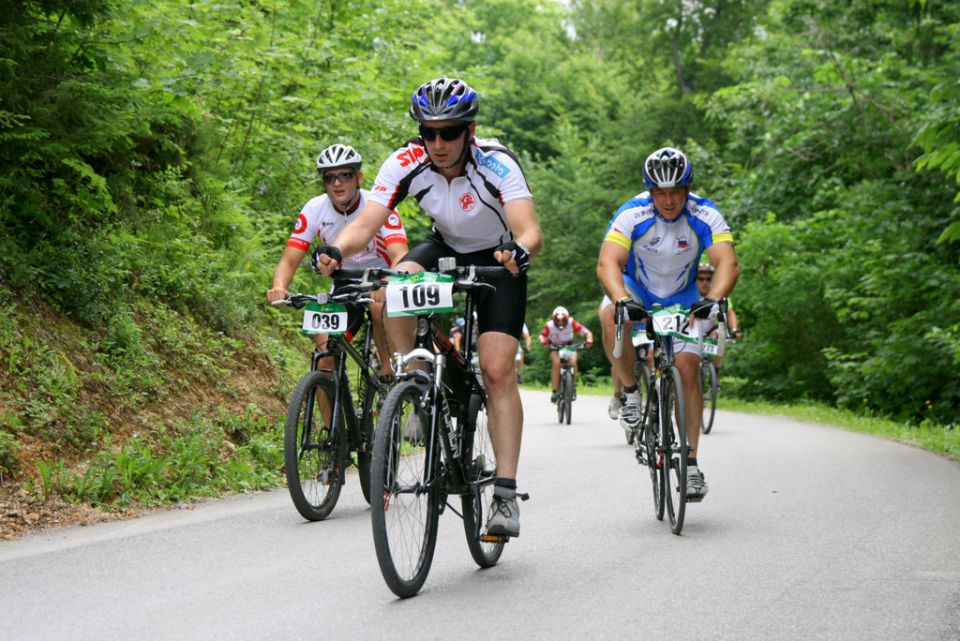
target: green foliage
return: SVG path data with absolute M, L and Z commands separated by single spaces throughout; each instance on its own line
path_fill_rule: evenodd
M 100 450 L 82 471 L 70 470 L 62 459 L 37 463 L 41 497 L 45 499 L 56 493 L 71 502 L 83 501 L 96 505 L 117 508 L 133 504 L 154 505 L 185 501 L 225 490 L 250 491 L 273 487 L 279 481 L 282 464 L 282 427 L 269 423 L 255 406 L 250 406 L 242 417 L 231 417 L 221 410 L 217 417 L 208 417 L 198 413 L 187 423 L 153 436 L 154 445 L 142 436 L 136 436 L 115 447 L 108 438 Z M 232 439 L 240 435 L 242 439 L 238 445 Z
M 237 398 L 228 380 L 252 358 L 267 361 L 279 372 L 269 392 L 282 399 L 302 371 L 308 343 L 287 331 L 296 319 L 263 306 L 263 294 L 299 206 L 323 190 L 312 167 L 318 149 L 340 140 L 361 149 L 369 186 L 382 158 L 415 131 L 405 109 L 411 90 L 430 77 L 460 74 L 481 92 L 480 136 L 497 136 L 519 155 L 536 203 L 546 242 L 531 271 L 528 323 L 535 334 L 556 304 L 564 304 L 599 336 L 596 249 L 617 207 L 642 190 L 640 163 L 651 150 L 669 143 L 685 148 L 696 166 L 696 191 L 716 202 L 734 228 L 743 274 L 732 298 L 748 335 L 727 360 L 728 379 L 743 397 L 783 400 L 810 399 L 926 425 L 960 423 L 960 209 L 956 181 L 960 180 L 960 4 L 940 2 L 801 0 L 705 0 L 694 2 L 580 0 L 571 6 L 527 0 L 291 2 L 286 3 L 0 0 L 0 226 L 0 472 L 10 473 L 16 444 L 36 438 L 53 452 L 37 466 L 39 492 L 107 505 L 169 502 L 220 490 L 264 487 L 279 479 L 278 430 L 258 412 L 193 416 L 124 438 L 117 418 L 176 399 L 198 386 Z M 600 348 L 580 353 L 583 384 L 604 381 L 609 371 Z M 429 230 L 429 218 L 409 199 L 400 210 L 414 242 Z M 550 371 L 546 352 L 537 348 L 524 377 L 545 382 Z M 293 287 L 313 291 L 318 282 L 301 269 Z

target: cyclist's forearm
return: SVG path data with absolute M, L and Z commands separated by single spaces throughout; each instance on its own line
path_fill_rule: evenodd
M 272 283 L 272 288 L 286 290 L 289 286 L 302 259 L 306 252 L 291 247 L 287 247 L 284 252 L 274 271 Z
M 344 258 L 354 255 L 366 247 L 386 221 L 390 213 L 389 209 L 377 203 L 368 201 L 356 220 L 347 225 L 332 244 L 339 249 Z

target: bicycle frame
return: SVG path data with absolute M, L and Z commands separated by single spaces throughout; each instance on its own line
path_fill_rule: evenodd
M 358 426 L 360 419 L 357 415 L 347 373 L 347 358 L 352 359 L 359 367 L 359 374 L 364 384 L 363 399 L 362 416 L 371 409 L 369 405 L 373 398 L 373 393 L 369 391 L 379 385 L 378 375 L 369 366 L 369 357 L 372 347 L 372 320 L 369 309 L 365 309 L 364 331 L 365 335 L 364 346 L 360 351 L 341 335 L 329 336 L 327 349 L 314 351 L 311 358 L 311 368 L 317 371 L 321 358 L 334 357 L 334 379 L 337 383 L 330 416 L 335 417 L 342 414 L 345 423 L 344 427 L 351 440 L 351 449 L 357 450 L 366 445 L 363 441 L 368 435 L 362 433 Z M 328 439 L 321 447 L 330 447 L 335 441 L 340 425 L 338 421 L 333 421 Z M 311 419 L 316 404 L 312 398 L 307 410 L 306 420 Z M 310 435 L 304 433 L 305 439 Z
M 460 432 L 465 421 L 470 395 L 475 393 L 486 399 L 484 389 L 475 373 L 468 365 L 473 354 L 472 341 L 463 341 L 462 352 L 456 351 L 448 336 L 440 327 L 433 315 L 418 317 L 415 348 L 405 355 L 395 355 L 394 368 L 398 380 L 418 379 L 429 385 L 424 401 L 429 407 L 429 421 L 425 446 L 425 471 L 426 487 L 415 490 L 425 492 L 433 489 L 441 482 L 437 472 L 439 467 L 437 442 L 439 438 L 443 459 L 453 476 L 444 480 L 448 491 L 454 494 L 479 493 L 480 486 L 493 482 L 493 478 L 476 482 L 468 482 L 460 457 Z M 456 428 L 450 420 L 450 396 L 445 388 L 445 374 L 452 370 L 451 376 L 459 377 L 462 382 L 460 393 L 455 396 L 460 409 Z M 473 329 L 473 297 L 467 293 L 465 335 L 470 336 Z M 433 372 L 429 374 L 422 370 L 405 371 L 407 366 L 417 361 L 431 363 Z

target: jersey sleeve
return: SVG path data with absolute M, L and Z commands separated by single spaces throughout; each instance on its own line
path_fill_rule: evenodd
M 368 198 L 372 201 L 382 205 L 390 209 L 394 209 L 406 198 L 412 179 L 429 159 L 423 146 L 414 139 L 392 153 L 380 168 Z
M 382 243 L 383 248 L 395 243 L 400 243 L 409 244 L 407 236 L 401 219 L 399 215 L 396 211 L 392 211 L 383 225 L 377 233 L 378 246 Z
M 306 204 L 298 215 L 292 233 L 285 245 L 308 252 L 313 241 L 317 236 L 319 225 L 319 220 L 316 214 L 318 207 L 318 199 L 313 199 Z
M 509 155 L 505 153 L 499 153 L 495 155 L 496 161 L 506 169 L 506 173 L 500 185 L 500 196 L 503 204 L 516 200 L 532 200 L 533 196 L 530 190 L 525 177 L 518 163 Z
M 716 243 L 727 242 L 734 243 L 733 234 L 725 219 L 713 203 L 707 199 L 691 195 L 690 200 L 695 202 L 696 206 L 693 212 L 693 221 L 696 221 L 695 230 L 701 240 L 701 244 L 704 249 Z
M 637 223 L 637 218 L 634 212 L 633 201 L 629 201 L 619 208 L 612 220 L 604 237 L 604 242 L 612 242 L 623 247 L 630 251 L 632 244 L 632 236 Z
M 581 324 L 577 321 L 573 320 L 572 325 L 575 334 L 576 333 L 586 335 L 587 332 L 586 327 Z

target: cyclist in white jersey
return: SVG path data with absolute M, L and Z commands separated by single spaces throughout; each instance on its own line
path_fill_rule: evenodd
M 411 194 L 432 219 L 433 232 L 398 264 L 397 269 L 416 271 L 435 268 L 440 257 L 454 256 L 458 265 L 503 265 L 518 277 L 496 280 L 496 292 L 481 292 L 476 296 L 479 328 L 478 348 L 480 368 L 488 395 L 489 426 L 497 463 L 494 499 L 486 530 L 492 535 L 517 536 L 519 532 L 516 481 L 524 416 L 514 372 L 514 360 L 526 310 L 527 271 L 531 257 L 541 248 L 542 237 L 531 195 L 517 158 L 494 139 L 475 138 L 478 95 L 460 79 L 439 78 L 423 84 L 413 93 L 409 113 L 419 125 L 419 135 L 391 154 L 380 170 L 367 204 L 357 221 L 348 226 L 332 245 L 314 251 L 314 265 L 324 273 L 332 273 L 344 257 L 357 253 L 374 235 L 394 207 Z M 403 352 L 413 347 L 415 318 L 390 318 L 388 328 L 391 339 Z
M 709 319 L 716 315 L 718 301 L 732 291 L 740 272 L 730 228 L 710 200 L 689 193 L 694 171 L 686 156 L 677 149 L 665 147 L 649 155 L 643 166 L 643 177 L 648 190 L 626 202 L 615 214 L 602 244 L 597 271 L 601 285 L 611 300 L 634 300 L 648 309 L 655 303 L 666 305 L 679 303 L 690 308 L 694 319 Z M 697 451 L 701 415 L 702 391 L 697 378 L 702 345 L 677 340 L 676 364 L 682 379 L 689 442 L 687 500 L 698 501 L 707 494 L 708 487 L 698 466 Z M 613 365 L 627 395 L 619 417 L 625 429 L 634 429 L 641 419 L 640 397 L 633 370 L 627 358 L 613 359 Z M 697 264 L 705 251 L 716 269 L 708 294 L 701 297 L 696 284 Z
M 553 310 L 552 317 L 543 327 L 539 336 L 539 342 L 545 347 L 557 347 L 572 344 L 576 335 L 581 335 L 587 348 L 592 347 L 594 339 L 591 331 L 573 318 L 565 307 L 559 306 Z M 558 391 L 560 372 L 560 360 L 558 351 L 551 351 L 551 383 L 552 389 L 551 402 L 555 404 L 558 400 Z M 571 359 L 575 381 L 578 371 L 578 360 L 575 352 Z M 576 398 L 574 389 L 574 399 Z
M 350 221 L 356 220 L 370 193 L 360 188 L 362 159 L 358 152 L 350 145 L 334 144 L 323 150 L 317 158 L 317 170 L 323 179 L 325 193 L 308 201 L 299 214 L 292 233 L 274 272 L 272 288 L 266 292 L 270 302 L 283 299 L 298 267 L 316 238 L 323 246 L 333 241 Z M 396 212 L 390 212 L 389 216 L 370 242 L 345 263 L 345 268 L 358 269 L 373 267 L 388 267 L 408 252 L 408 241 L 401 221 Z M 378 320 L 374 325 L 374 336 L 383 375 L 390 374 L 389 357 L 382 321 L 383 301 L 382 292 L 376 292 L 371 307 L 373 318 Z M 361 315 L 350 318 L 350 334 L 356 332 L 363 320 Z M 327 335 L 319 334 L 315 336 L 318 349 L 326 349 Z M 323 362 L 323 366 L 333 366 Z

